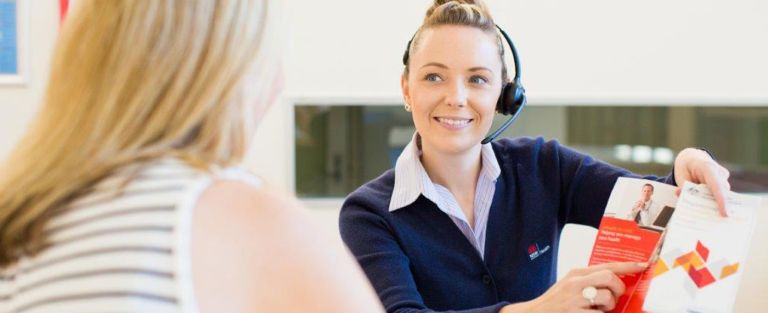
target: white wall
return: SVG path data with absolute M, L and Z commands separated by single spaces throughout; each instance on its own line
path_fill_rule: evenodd
M 767 2 L 758 0 L 682 0 L 612 1 L 608 0 L 556 1 L 521 1 L 487 0 L 497 20 L 513 37 L 522 57 L 523 79 L 532 105 L 576 103 L 621 104 L 643 103 L 670 104 L 726 104 L 768 105 L 768 42 Z M 286 98 L 271 110 L 263 124 L 248 162 L 251 167 L 275 185 L 293 190 L 292 121 L 290 103 L 302 97 L 322 101 L 363 99 L 381 103 L 399 101 L 400 60 L 406 43 L 417 27 L 430 0 L 361 1 L 357 0 L 288 0 L 283 4 L 289 28 L 285 30 L 290 46 L 286 54 Z M 30 6 L 30 78 L 26 87 L 0 87 L 0 159 L 4 157 L 23 131 L 38 105 L 47 77 L 47 69 L 58 26 L 56 1 L 26 1 Z M 768 236 L 768 213 L 763 210 L 747 264 L 736 312 L 756 312 L 768 306 L 768 284 L 768 252 L 762 249 Z M 595 231 L 581 227 L 569 227 L 564 234 L 560 269 L 585 265 Z M 335 234 L 338 202 L 309 203 L 330 233 Z
M 522 58 L 524 81 L 533 103 L 563 99 L 617 98 L 630 101 L 646 99 L 695 99 L 755 102 L 768 100 L 767 79 L 768 63 L 764 57 L 768 51 L 768 41 L 764 40 L 768 27 L 765 15 L 768 11 L 768 2 L 757 0 L 612 1 L 608 0 L 558 1 L 518 1 L 488 0 L 498 22 L 515 40 Z M 311 1 L 295 0 L 287 3 L 293 46 L 290 55 L 289 94 L 295 96 L 339 96 L 386 97 L 399 95 L 398 76 L 401 70 L 400 57 L 430 1 L 396 0 L 381 2 L 346 0 Z
M 5 157 L 15 142 L 23 132 L 37 109 L 48 77 L 48 70 L 50 58 L 58 29 L 58 1 L 23 1 L 28 6 L 29 18 L 26 22 L 28 31 L 28 51 L 27 55 L 30 73 L 26 78 L 28 83 L 23 86 L 6 86 L 0 85 L 0 159 Z

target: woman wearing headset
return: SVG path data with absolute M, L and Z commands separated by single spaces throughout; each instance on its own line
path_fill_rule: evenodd
M 401 82 L 406 111 L 411 112 L 417 132 L 399 157 L 395 167 L 349 195 L 340 213 L 340 229 L 342 237 L 366 272 L 388 312 L 460 311 L 465 312 L 598 312 L 612 309 L 625 288 L 617 275 L 642 271 L 648 264 L 614 263 L 573 270 L 556 283 L 557 248 L 560 232 L 567 222 L 597 227 L 613 185 L 618 177 L 638 175 L 599 161 L 552 141 L 526 138 L 504 139 L 488 144 L 480 144 L 491 125 L 502 90 L 509 80 L 503 60 L 502 40 L 488 11 L 480 0 L 436 1 L 428 10 L 423 24 L 415 34 L 404 57 L 405 67 Z M 673 173 L 666 177 L 644 177 L 671 184 L 686 181 L 709 184 L 723 210 L 723 192 L 729 189 L 727 172 L 704 151 L 686 148 L 676 157 Z M 514 96 L 514 85 L 511 92 L 504 92 L 504 96 Z

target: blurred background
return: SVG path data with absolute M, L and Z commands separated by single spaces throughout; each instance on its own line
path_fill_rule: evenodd
M 768 2 L 757 0 L 720 0 L 636 1 L 582 0 L 522 1 L 486 0 L 498 24 L 511 35 L 520 54 L 523 81 L 530 104 L 504 136 L 540 136 L 556 140 L 608 162 L 646 174 L 669 174 L 675 155 L 684 147 L 704 147 L 731 171 L 734 191 L 768 195 L 768 36 Z M 399 85 L 402 54 L 431 0 L 362 1 L 358 0 L 281 0 L 284 25 L 279 29 L 286 42 L 284 57 L 286 81 L 284 94 L 265 117 L 246 165 L 272 184 L 297 195 L 328 231 L 338 237 L 336 220 L 343 196 L 391 167 L 415 130 L 408 113 L 403 111 Z M 0 158 L 4 158 L 24 131 L 38 107 L 46 83 L 50 58 L 59 28 L 59 0 L 0 0 L 0 7 L 14 5 L 19 13 L 13 21 L 0 12 L 0 50 L 10 41 L 9 29 L 15 31 L 17 74 L 9 79 L 3 77 L 2 62 L 10 56 L 0 53 Z M 762 249 L 768 239 L 768 208 L 762 208 L 736 307 L 736 312 L 764 311 L 768 301 L 763 295 L 768 289 L 768 253 Z M 585 266 L 596 231 L 582 226 L 568 226 L 563 234 L 559 268 L 561 275 L 574 266 Z

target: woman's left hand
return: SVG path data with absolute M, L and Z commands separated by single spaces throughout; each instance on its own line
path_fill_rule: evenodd
M 700 184 L 705 183 L 714 196 L 720 212 L 722 216 L 727 216 L 725 196 L 730 189 L 730 185 L 728 179 L 730 174 L 729 171 L 719 164 L 705 151 L 693 148 L 686 148 L 677 155 L 674 165 L 674 177 L 678 186 L 676 194 L 680 195 L 681 187 L 685 181 L 689 181 Z

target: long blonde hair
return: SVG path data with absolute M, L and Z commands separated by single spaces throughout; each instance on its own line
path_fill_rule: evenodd
M 3 167 L 0 176 L 0 268 L 15 263 L 22 256 L 36 254 L 44 248 L 46 239 L 44 227 L 54 210 L 83 195 L 98 182 L 125 165 L 145 162 L 167 156 L 177 156 L 197 165 L 229 165 L 240 160 L 246 150 L 248 106 L 239 101 L 244 90 L 243 79 L 253 69 L 263 65 L 263 48 L 268 8 L 266 0 L 163 0 L 84 0 L 77 2 L 62 30 L 55 52 L 49 81 L 40 112 Z

